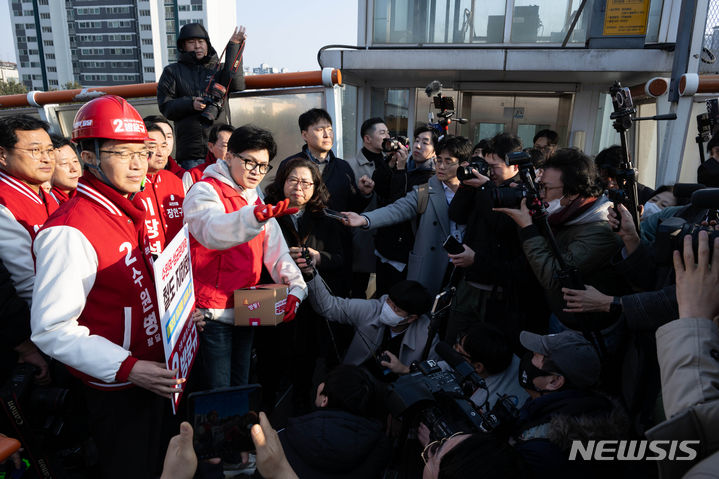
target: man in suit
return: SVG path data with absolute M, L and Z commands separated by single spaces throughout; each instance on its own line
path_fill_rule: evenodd
M 390 225 L 413 219 L 417 220 L 416 238 L 408 262 L 408 279 L 420 282 L 433 297 L 440 291 L 449 263 L 448 255 L 441 245 L 450 234 L 461 243 L 464 227 L 449 220 L 448 207 L 461 182 L 456 177 L 457 167 L 462 163 L 469 161 L 472 151 L 472 144 L 466 137 L 449 137 L 442 138 L 437 147 L 436 174 L 429 179 L 427 191 L 428 199 L 423 200 L 421 187 L 417 186 L 404 197 L 384 207 L 360 215 L 345 211 L 347 225 L 372 229 Z M 421 211 L 425 200 L 427 209 Z

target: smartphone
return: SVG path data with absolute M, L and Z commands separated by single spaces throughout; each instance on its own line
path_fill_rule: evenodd
M 222 458 L 224 462 L 235 463 L 241 462 L 240 452 L 247 452 L 256 450 L 249 434 L 251 427 L 259 422 L 259 411 L 261 399 L 261 385 L 257 384 L 243 386 L 217 389 L 192 393 L 188 396 L 190 412 L 190 416 L 194 430 L 194 448 L 199 459 Z
M 339 212 L 326 208 L 323 209 L 325 215 L 331 218 L 342 221 L 346 219 L 346 216 Z
M 448 236 L 444 243 L 443 242 L 443 247 L 448 253 L 453 254 L 459 254 L 463 252 L 464 248 L 462 244 L 452 235 L 448 235 Z

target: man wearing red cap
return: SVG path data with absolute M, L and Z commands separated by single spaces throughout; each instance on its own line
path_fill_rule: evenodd
M 175 379 L 175 372 L 165 369 L 159 326 L 159 316 L 149 248 L 144 230 L 145 210 L 131 201 L 144 182 L 151 151 L 146 144 L 148 138 L 144 123 L 135 109 L 121 97 L 105 96 L 88 102 L 78 111 L 73 126 L 73 140 L 80 143 L 82 159 L 87 168 L 78 185 L 77 192 L 39 232 L 34 243 L 37 270 L 31 311 L 32 339 L 46 354 L 59 360 L 83 380 L 93 436 L 98 447 L 103 477 L 152 477 L 160 465 L 162 450 L 166 444 L 161 437 L 163 419 L 168 408 L 170 395 L 184 379 Z

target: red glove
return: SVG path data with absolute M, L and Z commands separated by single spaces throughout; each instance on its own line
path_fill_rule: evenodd
M 283 322 L 288 322 L 293 320 L 300 305 L 300 299 L 290 293 L 287 297 L 285 308 L 285 313 L 283 318 Z
M 289 198 L 281 201 L 275 205 L 268 204 L 255 206 L 254 214 L 258 222 L 263 222 L 275 217 L 275 218 L 290 214 L 294 214 L 300 210 L 297 208 L 288 208 L 289 203 Z

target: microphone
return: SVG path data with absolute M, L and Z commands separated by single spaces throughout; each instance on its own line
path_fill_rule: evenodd
M 719 188 L 705 188 L 694 192 L 691 197 L 691 203 L 694 207 L 714 210 L 719 209 Z
M 447 362 L 460 377 L 462 383 L 466 380 L 471 381 L 476 388 L 480 388 L 487 389 L 485 380 L 476 372 L 474 368 L 461 354 L 456 351 L 448 344 L 440 340 L 435 347 L 436 352 L 443 360 Z
M 425 92 L 428 97 L 430 97 L 434 94 L 441 92 L 442 86 L 441 82 L 437 80 L 434 80 L 425 88 Z

